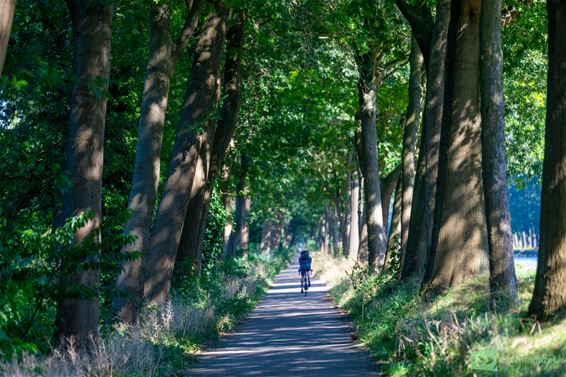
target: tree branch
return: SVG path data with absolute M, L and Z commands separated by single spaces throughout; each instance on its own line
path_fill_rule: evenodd
M 396 0 L 396 4 L 403 15 L 409 23 L 414 36 L 418 44 L 424 59 L 425 65 L 425 69 L 428 71 L 430 56 L 432 33 L 434 26 L 434 20 L 430 8 L 421 2 L 419 5 L 411 5 L 406 2 L 406 0 Z
M 186 0 L 187 13 L 183 27 L 180 34 L 175 43 L 174 47 L 173 56 L 175 60 L 179 59 L 180 55 L 186 48 L 190 39 L 192 36 L 198 22 L 200 14 L 201 9 L 205 1 L 203 0 Z

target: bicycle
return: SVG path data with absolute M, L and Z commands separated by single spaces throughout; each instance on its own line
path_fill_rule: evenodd
M 304 293 L 305 297 L 307 296 L 307 292 L 309 287 L 311 286 L 310 277 L 310 271 L 301 269 L 301 293 L 305 292 Z

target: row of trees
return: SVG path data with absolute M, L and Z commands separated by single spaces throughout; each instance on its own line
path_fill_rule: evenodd
M 167 300 L 174 275 L 199 274 L 207 258 L 220 258 L 206 248 L 212 242 L 223 242 L 224 257 L 257 250 L 268 252 L 314 237 L 324 249 L 367 261 L 371 269 L 395 270 L 400 279 L 419 279 L 427 292 L 436 293 L 489 269 L 492 293 L 516 299 L 506 187 L 505 144 L 509 147 L 510 174 L 536 175 L 540 171 L 538 151 L 543 127 L 525 130 L 523 119 L 537 126 L 544 113 L 544 86 L 524 73 L 527 65 L 539 78 L 545 72 L 544 37 L 530 39 L 527 54 L 524 50 L 524 28 L 541 29 L 541 1 L 511 3 L 502 14 L 500 1 L 422 1 L 310 0 L 305 2 L 192 0 L 147 2 L 145 8 L 134 2 L 72 1 L 49 8 L 44 1 L 19 0 L 2 83 L 1 122 L 2 205 L 0 239 L 10 280 L 23 281 L 31 290 L 53 286 L 41 282 L 57 279 L 55 299 L 19 303 L 23 328 L 55 300 L 57 336 L 76 336 L 84 345 L 99 329 L 101 308 L 122 321 L 135 323 L 143 303 L 160 304 Z M 541 236 L 541 258 L 532 313 L 547 318 L 564 306 L 559 269 L 563 260 L 560 222 L 553 222 Z M 559 117 L 547 118 L 545 164 L 543 182 L 543 217 L 560 218 L 562 201 L 564 188 L 560 155 Z M 40 246 L 51 229 L 73 229 L 72 252 L 63 252 L 62 242 L 47 254 Z M 560 98 L 550 84 L 562 58 L 551 47 L 548 97 Z M 53 265 L 52 253 L 60 263 L 43 279 L 36 266 Z M 225 236 L 206 233 L 220 222 Z M 502 84 L 507 88 L 508 112 L 504 113 Z M 104 264 L 109 255 L 119 254 L 111 269 Z M 501 46 L 500 24 L 503 18 L 506 28 Z M 560 102 L 547 102 L 557 108 L 548 114 L 559 114 Z M 9 40 L 2 24 L 0 42 Z M 504 84 L 501 70 L 511 73 Z M 511 57 L 502 61 L 501 48 Z M 548 44 L 558 43 L 550 32 Z M 401 253 L 391 252 L 398 243 Z
M 517 303 L 517 298 L 507 186 L 507 175 L 501 27 L 503 22 L 515 22 L 516 10 L 508 7 L 502 14 L 501 1 L 445 1 L 437 1 L 434 22 L 431 9 L 425 4 L 397 1 L 397 5 L 411 26 L 413 41 L 410 57 L 409 100 L 404 122 L 403 146 L 400 177 L 397 186 L 388 247 L 385 234 L 391 192 L 379 184 L 378 158 L 374 147 L 378 143 L 372 133 L 375 128 L 375 91 L 379 89 L 379 72 L 384 72 L 380 47 L 368 46 L 365 57 L 355 59 L 359 70 L 360 114 L 361 131 L 357 151 L 363 186 L 363 226 L 356 226 L 358 209 L 352 200 L 350 233 L 342 236 L 342 240 L 355 240 L 359 233 L 361 238 L 360 250 L 362 257 L 366 253 L 369 266 L 376 268 L 379 260 L 383 260 L 383 270 L 391 269 L 392 259 L 389 252 L 398 240 L 400 249 L 398 278 L 421 280 L 424 292 L 436 294 L 489 270 L 491 291 L 494 298 L 503 296 Z M 552 87 L 560 82 L 554 72 L 562 57 L 553 45 L 553 16 L 559 13 L 560 6 L 549 0 L 547 4 L 549 19 L 549 61 L 545 159 L 543 178 L 543 205 L 541 221 L 550 215 L 554 222 L 541 237 L 537 283 L 530 308 L 530 314 L 546 320 L 565 308 L 560 268 L 556 263 L 564 258 L 563 231 L 555 220 L 564 217 L 564 208 L 559 204 L 563 182 L 560 163 L 553 159 L 562 153 L 563 137 L 551 135 L 558 129 L 560 111 L 555 101 L 559 96 Z M 325 248 L 331 233 L 332 216 L 325 214 L 319 226 L 321 247 Z M 420 124 L 421 102 L 424 104 L 418 159 L 415 158 L 416 127 Z M 351 248 L 345 244 L 342 250 L 355 259 L 358 254 L 355 246 Z M 382 3 L 378 2 L 368 14 L 379 17 Z M 426 92 L 422 94 L 423 72 L 426 72 Z M 349 184 L 352 198 L 359 183 Z M 386 28 L 385 20 L 378 18 L 375 22 Z M 381 185 L 388 186 L 389 176 L 381 180 Z M 371 25 L 370 21 L 364 18 L 364 26 Z M 546 202 L 551 201 L 554 214 Z

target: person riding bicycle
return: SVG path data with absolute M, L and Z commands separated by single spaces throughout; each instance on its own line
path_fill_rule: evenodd
M 299 270 L 298 270 L 301 276 L 301 293 L 303 293 L 303 284 L 305 277 L 308 277 L 308 274 L 312 271 L 311 267 L 312 259 L 309 255 L 308 251 L 307 250 L 303 250 L 300 254 L 299 261 Z M 308 286 L 310 286 L 310 277 L 308 280 Z

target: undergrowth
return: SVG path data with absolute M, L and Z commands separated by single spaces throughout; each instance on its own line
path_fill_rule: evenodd
M 288 251 L 281 251 L 272 257 L 252 255 L 247 258 L 236 258 L 220 262 L 215 269 L 199 278 L 177 278 L 170 299 L 165 305 L 157 307 L 145 307 L 141 312 L 139 325 L 133 326 L 118 325 L 103 330 L 100 341 L 93 343 L 92 351 L 88 354 L 78 351 L 71 338 L 66 350 L 54 349 L 46 353 L 21 352 L 0 364 L 0 375 L 18 377 L 38 376 L 53 377 L 95 377 L 102 376 L 137 377 L 160 377 L 177 375 L 194 361 L 196 355 L 208 342 L 233 329 L 239 319 L 253 309 L 261 296 L 266 292 L 270 281 L 282 267 L 286 266 L 290 255 Z
M 487 276 L 480 277 L 459 286 L 427 302 L 419 295 L 419 281 L 400 282 L 391 274 L 370 274 L 365 267 L 340 259 L 319 255 L 316 260 L 326 269 L 320 275 L 331 284 L 331 294 L 342 309 L 349 313 L 356 327 L 359 340 L 368 347 L 385 376 L 566 376 L 566 320 L 560 320 L 547 324 L 541 324 L 527 318 L 526 312 L 534 284 L 534 272 L 518 270 L 519 307 L 512 308 L 503 303 L 490 308 Z

